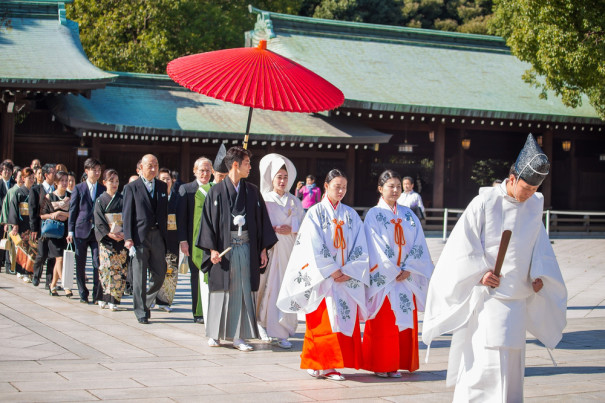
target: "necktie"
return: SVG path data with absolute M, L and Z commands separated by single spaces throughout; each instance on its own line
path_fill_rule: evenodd
M 90 193 L 91 199 L 94 203 L 95 200 L 96 186 L 96 184 L 93 184 L 91 187 Z

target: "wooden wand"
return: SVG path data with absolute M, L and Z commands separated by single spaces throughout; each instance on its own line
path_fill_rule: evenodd
M 498 277 L 500 276 L 501 270 L 510 240 L 512 233 L 511 229 L 503 231 L 501 240 L 498 253 L 494 270 L 494 274 Z

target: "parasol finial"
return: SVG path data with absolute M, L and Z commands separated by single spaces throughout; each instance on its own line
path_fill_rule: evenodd
M 257 48 L 262 50 L 266 50 L 267 46 L 267 41 L 263 39 L 261 39 L 258 44 Z

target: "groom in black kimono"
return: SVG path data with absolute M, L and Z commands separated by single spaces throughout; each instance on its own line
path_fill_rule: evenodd
M 227 151 L 224 162 L 229 172 L 224 180 L 210 189 L 205 202 L 197 244 L 204 252 L 201 270 L 205 273 L 209 273 L 209 288 L 210 294 L 206 324 L 206 334 L 210 346 L 214 347 L 219 345 L 219 339 L 233 340 L 233 347 L 241 351 L 251 351 L 252 347 L 244 342 L 244 338 L 257 338 L 256 309 L 252 293 L 258 290 L 261 271 L 268 263 L 267 252 L 278 240 L 273 229 L 263 200 L 257 187 L 245 181 L 250 172 L 250 152 L 240 147 L 232 147 Z M 231 248 L 225 255 L 219 256 L 226 248 Z

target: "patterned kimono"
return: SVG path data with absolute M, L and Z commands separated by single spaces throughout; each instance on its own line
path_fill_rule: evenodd
M 112 197 L 106 191 L 96 199 L 94 210 L 94 225 L 95 236 L 99 245 L 99 257 L 100 261 L 99 272 L 100 281 L 103 289 L 103 301 L 119 305 L 126 286 L 126 278 L 128 266 L 128 251 L 124 246 L 124 241 L 116 241 L 107 236 L 111 231 L 111 225 L 108 220 L 108 216 L 111 216 L 117 226 L 121 227 L 122 221 L 121 217 L 123 204 L 122 194 L 117 193 Z
M 168 306 L 172 305 L 176 291 L 178 280 L 178 268 L 179 246 L 177 231 L 177 223 L 176 214 L 178 203 L 178 194 L 173 187 L 168 197 L 167 214 L 168 212 L 167 222 L 166 253 L 167 272 L 161 288 L 156 297 L 156 303 L 159 305 L 164 305 Z
M 14 198 L 9 200 L 8 220 L 8 224 L 14 225 L 18 225 L 18 233 L 22 240 L 21 244 L 16 247 L 17 253 L 26 253 L 34 260 L 37 253 L 37 242 L 30 239 L 29 195 L 29 189 L 24 184 L 16 190 Z M 24 275 L 26 271 L 33 272 L 33 267 L 31 264 L 24 268 L 17 263 L 16 268 L 17 272 Z M 21 248 L 21 252 L 17 249 Z
M 413 371 L 419 368 L 418 351 L 418 333 L 417 310 L 424 310 L 429 280 L 434 269 L 419 219 L 409 208 L 396 204 L 394 210 L 381 198 L 377 206 L 368 211 L 364 224 L 365 232 L 368 245 L 370 268 L 370 286 L 367 291 L 369 319 L 365 326 L 363 345 L 364 357 L 364 369 L 377 372 L 390 372 L 402 369 Z M 403 281 L 397 281 L 396 277 L 404 270 L 410 272 L 410 277 Z
M 326 196 L 322 201 L 309 209 L 299 231 L 286 271 L 277 303 L 278 308 L 285 312 L 296 312 L 301 311 L 307 314 L 307 329 L 303 347 L 301 368 L 313 370 L 350 367 L 359 369 L 362 365 L 361 340 L 359 326 L 359 317 L 365 318 L 367 313 L 366 306 L 365 288 L 369 285 L 369 272 L 366 240 L 362 221 L 353 209 L 341 203 L 334 207 Z M 345 282 L 335 282 L 330 275 L 339 269 L 352 278 Z

